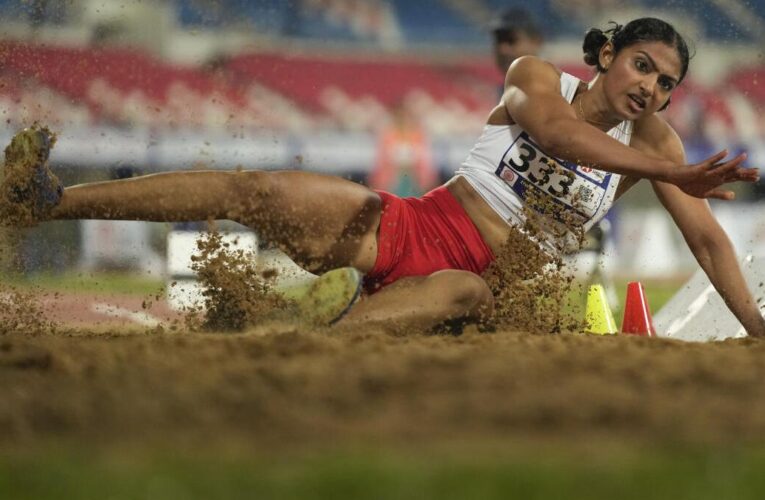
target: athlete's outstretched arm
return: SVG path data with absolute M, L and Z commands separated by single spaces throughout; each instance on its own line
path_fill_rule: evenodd
M 656 193 L 673 218 L 698 262 L 728 307 L 742 324 L 750 336 L 765 337 L 765 322 L 754 299 L 748 289 L 739 266 L 738 259 L 728 237 L 712 214 L 706 201 L 686 195 L 673 185 L 656 181 L 652 183 Z
M 677 186 L 659 181 L 652 181 L 653 187 L 661 202 L 673 218 L 693 254 L 728 307 L 742 324 L 750 336 L 765 336 L 765 321 L 754 299 L 748 289 L 740 268 L 734 248 L 726 234 L 713 215 L 706 200 L 693 197 L 682 192 Z M 638 137 L 636 146 L 645 151 L 666 157 L 681 164 L 686 159 L 681 141 L 674 133 L 663 142 L 652 140 L 646 141 L 644 137 Z
M 544 150 L 551 154 L 576 163 L 594 165 L 601 169 L 625 175 L 672 183 L 679 186 L 687 193 L 697 197 L 714 197 L 727 199 L 731 194 L 717 189 L 724 183 L 738 181 L 757 181 L 758 171 L 739 167 L 746 157 L 741 155 L 727 162 L 722 162 L 727 152 L 723 152 L 695 165 L 685 165 L 669 159 L 653 156 L 624 145 L 604 132 L 577 117 L 573 108 L 560 94 L 560 74 L 551 64 L 532 56 L 526 56 L 515 61 L 507 73 L 503 101 L 510 116 L 539 143 Z

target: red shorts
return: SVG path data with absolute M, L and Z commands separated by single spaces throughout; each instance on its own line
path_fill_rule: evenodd
M 365 277 L 365 288 L 369 294 L 402 278 L 413 276 L 425 276 L 440 270 L 451 269 L 466 270 L 480 275 L 494 259 L 494 255 L 463 208 L 448 190 L 443 186 L 433 190 L 419 198 L 402 198 L 383 191 L 376 191 L 382 199 L 382 212 L 378 236 L 378 251 L 374 267 Z

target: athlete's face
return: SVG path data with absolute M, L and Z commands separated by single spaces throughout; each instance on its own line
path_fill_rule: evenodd
M 608 70 L 604 76 L 604 87 L 606 98 L 614 111 L 621 119 L 632 120 L 657 112 L 664 106 L 679 82 L 682 68 L 680 57 L 676 48 L 661 42 L 640 42 L 624 48 L 617 54 L 613 55 L 613 48 L 609 42 L 600 53 L 600 64 Z

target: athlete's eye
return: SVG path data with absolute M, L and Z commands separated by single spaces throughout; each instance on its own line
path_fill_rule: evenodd
M 648 72 L 648 67 L 647 63 L 643 60 L 641 59 L 637 59 L 635 63 L 636 68 L 640 71 L 644 73 Z
M 668 92 L 674 89 L 674 82 L 671 80 L 667 78 L 662 77 L 660 78 L 659 78 L 658 82 L 662 89 Z

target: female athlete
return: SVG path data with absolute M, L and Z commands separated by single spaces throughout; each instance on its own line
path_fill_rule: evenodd
M 492 308 L 492 294 L 481 276 L 510 234 L 523 224 L 531 198 L 544 198 L 557 208 L 547 219 L 549 232 L 539 243 L 552 253 L 562 248 L 559 225 L 573 221 L 585 230 L 602 218 L 613 203 L 641 179 L 647 179 L 683 234 L 687 244 L 719 293 L 750 335 L 765 336 L 765 321 L 745 284 L 732 245 L 707 205 L 706 198 L 733 199 L 733 193 L 720 187 L 727 182 L 758 180 L 758 170 L 743 168 L 744 154 L 725 162 L 725 150 L 695 165 L 688 165 L 680 138 L 658 113 L 667 106 L 675 88 L 684 80 L 690 60 L 686 44 L 672 26 L 658 19 L 642 18 L 607 31 L 589 30 L 584 42 L 585 61 L 598 69 L 595 78 L 588 84 L 531 55 L 517 59 L 507 71 L 504 95 L 492 112 L 478 141 L 452 179 L 422 197 L 401 199 L 337 177 L 294 171 L 196 171 L 153 174 L 132 179 L 83 184 L 61 190 L 35 167 L 35 195 L 18 202 L 33 206 L 37 219 L 122 219 L 156 221 L 231 219 L 253 228 L 263 239 L 279 244 L 299 265 L 316 272 L 349 265 L 363 273 L 368 294 L 351 308 L 339 323 L 362 321 L 399 321 L 423 329 L 453 318 L 472 319 Z

